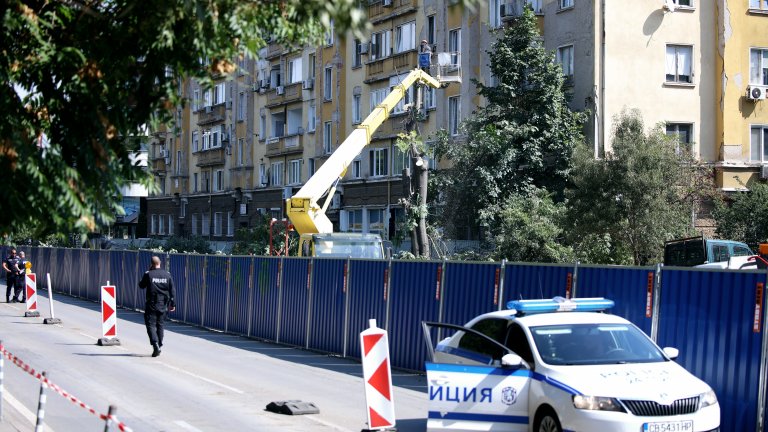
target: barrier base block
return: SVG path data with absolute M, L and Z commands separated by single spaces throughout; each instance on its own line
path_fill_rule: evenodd
M 120 339 L 116 338 L 100 338 L 97 343 L 97 345 L 102 346 L 114 346 L 121 345 Z
M 45 318 L 43 322 L 45 323 L 43 324 L 60 324 L 62 323 L 61 319 L 57 318 Z
M 37 311 L 27 311 L 24 316 L 27 317 L 40 317 L 40 313 Z
M 305 402 L 298 400 L 289 400 L 285 401 L 270 402 L 266 407 L 266 410 L 272 412 L 289 415 L 313 414 L 317 414 L 321 411 L 313 403 L 309 402 Z

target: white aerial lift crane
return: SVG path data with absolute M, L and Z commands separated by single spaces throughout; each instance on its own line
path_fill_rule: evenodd
M 343 233 L 334 233 L 332 223 L 325 213 L 333 197 L 338 183 L 345 174 L 348 167 L 370 142 L 374 132 L 387 118 L 396 105 L 404 98 L 409 88 L 417 82 L 436 88 L 441 87 L 441 82 L 420 69 L 413 69 L 371 113 L 344 141 L 295 195 L 286 200 L 286 211 L 295 230 L 300 234 L 299 255 L 304 256 L 370 258 L 384 258 L 383 240 L 377 234 Z M 326 196 L 322 207 L 319 201 Z

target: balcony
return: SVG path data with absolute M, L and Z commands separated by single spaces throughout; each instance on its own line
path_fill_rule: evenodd
M 417 10 L 416 4 L 416 0 L 380 0 L 369 4 L 368 13 L 369 18 L 372 24 L 376 24 L 384 20 L 392 18 L 403 14 L 409 12 Z
M 203 167 L 217 165 L 223 165 L 225 162 L 225 154 L 223 148 L 212 149 L 203 151 L 196 153 L 198 159 L 196 163 L 196 167 Z
M 196 113 L 198 114 L 197 125 L 205 125 L 219 122 L 223 122 L 225 119 L 225 104 L 221 104 L 213 106 L 205 107 Z
M 298 153 L 303 153 L 303 135 L 297 134 L 289 135 L 282 137 L 275 137 L 267 139 L 266 157 L 272 157 Z
M 279 87 L 279 92 L 278 88 L 270 89 L 267 95 L 267 100 L 266 107 L 271 108 L 285 104 L 302 100 L 302 89 L 303 81 L 298 82 Z
M 265 59 L 268 60 L 278 57 L 283 54 L 284 50 L 283 46 L 281 44 L 273 43 L 269 43 L 267 49 L 267 53 Z
M 153 158 L 151 161 L 151 171 L 156 174 L 164 175 L 166 173 L 167 169 L 166 163 L 164 158 L 160 157 L 158 158 Z
M 375 60 L 366 64 L 366 70 L 365 83 L 369 83 L 388 78 L 398 72 L 410 71 L 418 67 L 418 52 L 415 50 L 411 50 L 396 54 L 389 57 Z

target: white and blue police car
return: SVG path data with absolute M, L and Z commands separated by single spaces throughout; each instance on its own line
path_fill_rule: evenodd
M 423 322 L 423 328 L 432 361 L 426 363 L 429 403 L 427 431 L 434 431 L 641 432 L 712 432 L 720 430 L 720 409 L 714 390 L 673 361 L 679 355 L 676 348 L 660 348 L 643 332 L 627 320 L 604 312 L 615 305 L 613 301 L 600 298 L 568 299 L 557 298 L 550 300 L 526 300 L 508 302 L 508 309 L 479 315 L 464 326 L 441 323 Z M 450 335 L 434 346 L 431 341 L 433 336 Z

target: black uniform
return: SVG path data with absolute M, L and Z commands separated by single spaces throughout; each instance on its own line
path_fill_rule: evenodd
M 14 255 L 9 255 L 4 262 L 6 266 L 10 271 L 6 273 L 6 302 L 10 302 L 12 290 L 14 290 L 15 285 L 17 277 L 17 273 L 15 269 L 18 263 L 18 258 Z
M 163 342 L 163 327 L 165 318 L 169 308 L 174 307 L 175 297 L 175 290 L 171 274 L 167 271 L 162 269 L 151 269 L 145 273 L 142 279 L 139 283 L 139 287 L 146 290 L 145 315 L 144 313 L 146 327 L 150 342 L 155 347 L 162 346 Z
M 25 278 L 26 271 L 26 263 L 29 261 L 25 258 L 17 257 L 17 264 L 19 269 L 20 269 L 16 276 L 15 289 L 12 297 L 22 303 L 26 301 L 26 276 Z

